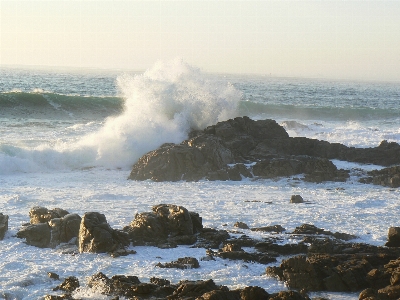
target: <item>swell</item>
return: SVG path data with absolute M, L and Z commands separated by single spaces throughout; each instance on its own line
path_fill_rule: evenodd
M 400 119 L 400 109 L 387 109 L 364 107 L 344 107 L 322 106 L 311 106 L 283 104 L 278 104 L 260 103 L 248 101 L 241 101 L 239 109 L 241 115 L 246 115 L 255 117 L 272 118 L 285 118 L 310 120 L 343 121 L 362 121 L 379 120 Z
M 78 117 L 91 118 L 106 117 L 112 115 L 116 115 L 121 113 L 123 109 L 123 99 L 118 97 L 105 97 L 85 96 L 65 95 L 53 93 L 37 93 L 15 92 L 0 93 L 0 117 L 8 118 L 11 117 L 28 117 L 32 118 L 39 117 L 46 117 L 47 119 L 58 118 L 71 118 Z

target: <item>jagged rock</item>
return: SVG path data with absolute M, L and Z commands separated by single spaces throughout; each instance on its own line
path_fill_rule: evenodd
M 195 299 L 198 300 L 241 300 L 240 291 L 231 291 L 227 289 L 221 288 L 222 289 L 215 290 L 208 292 L 205 293 L 201 296 Z
M 211 228 L 204 228 L 200 234 L 198 235 L 198 239 L 196 244 L 195 246 L 199 248 L 207 248 L 218 249 L 223 243 L 224 242 L 230 238 L 230 236 L 228 232 L 224 230 L 218 230 Z
M 144 245 L 165 245 L 166 243 L 177 244 L 194 244 L 196 241 L 196 236 L 193 234 L 200 232 L 202 229 L 202 219 L 196 212 L 190 212 L 182 206 L 167 204 L 154 205 L 151 212 L 146 212 L 137 214 L 129 226 L 125 227 L 123 231 L 127 232 L 135 244 Z
M 205 281 L 201 280 L 197 281 L 182 281 L 179 285 L 178 287 L 168 299 L 185 299 L 191 297 L 195 298 L 199 297 L 208 292 L 219 289 L 219 287 L 214 283 L 215 282 L 211 279 Z
M 317 227 L 311 224 L 303 224 L 300 226 L 295 228 L 295 229 L 292 234 L 311 235 L 324 235 L 331 236 L 335 238 L 348 241 L 357 238 L 356 236 L 350 234 L 337 232 L 333 233 Z
M 246 287 L 240 292 L 241 300 L 251 300 L 255 299 L 262 300 L 268 300 L 269 298 L 269 293 L 264 290 L 263 288 L 256 286 L 249 286 L 247 287 Z
M 337 159 L 363 163 L 369 163 L 387 166 L 400 163 L 400 144 L 384 141 L 376 148 L 356 148 L 334 143 L 301 137 L 290 138 L 284 128 L 272 120 L 252 120 L 247 117 L 238 117 L 208 127 L 202 131 L 198 131 L 188 134 L 191 138 L 179 144 L 164 144 L 158 149 L 145 154 L 133 167 L 129 178 L 135 180 L 174 181 L 184 180 L 193 181 L 202 179 L 213 180 L 240 180 L 244 177 L 252 177 L 252 171 L 255 176 L 270 178 L 281 176 L 289 176 L 305 173 L 304 180 L 313 182 L 332 181 L 345 181 L 349 176 L 348 171 L 338 170 L 329 159 Z M 393 188 L 400 186 L 400 176 L 398 171 L 387 180 Z M 243 163 L 258 162 L 251 168 L 247 168 Z
M 25 238 L 28 245 L 37 246 L 35 247 L 44 248 L 49 247 L 50 242 L 51 238 L 51 229 L 48 223 L 41 223 L 37 224 L 33 224 L 22 227 L 18 232 L 17 235 L 18 238 Z
M 76 214 L 71 214 L 64 215 L 66 211 L 59 209 L 54 210 L 62 213 L 56 215 L 63 215 L 65 217 L 54 217 L 55 213 L 48 213 L 44 215 L 39 213 L 47 211 L 47 209 L 39 207 L 32 209 L 30 213 L 34 224 L 23 226 L 17 234 L 17 237 L 22 238 L 26 238 L 26 244 L 43 248 L 49 247 L 54 248 L 61 243 L 69 242 L 72 238 L 76 238 L 78 235 L 81 218 Z M 48 220 L 50 221 L 38 222 L 38 220 Z
M 155 266 L 162 268 L 169 268 L 188 269 L 198 268 L 200 267 L 199 263 L 197 259 L 192 257 L 186 257 L 182 258 L 178 258 L 177 261 L 175 261 L 168 263 L 163 264 L 159 263 Z
M 290 201 L 290 203 L 303 203 L 304 201 L 301 195 L 292 195 Z
M 30 209 L 29 213 L 30 219 L 30 223 L 33 224 L 45 223 L 55 218 L 61 218 L 68 214 L 69 214 L 69 212 L 60 208 L 55 208 L 51 210 L 48 210 L 48 209 L 44 207 L 37 206 Z
M 400 227 L 390 227 L 388 233 L 388 241 L 385 245 L 385 246 L 390 247 L 400 247 Z
M 3 213 L 0 213 L 0 240 L 3 240 L 6 232 L 8 229 L 8 222 L 9 218 L 8 215 L 4 215 Z
M 276 294 L 271 294 L 269 300 L 309 300 L 309 297 L 303 295 L 296 291 L 282 291 Z
M 321 253 L 311 253 L 309 252 L 307 256 L 303 255 L 295 256 L 283 261 L 279 267 L 268 267 L 266 271 L 268 275 L 277 277 L 281 280 L 286 282 L 289 288 L 299 289 L 304 289 L 310 291 L 317 291 L 322 290 L 340 292 L 345 292 L 362 290 L 370 287 L 382 289 L 386 285 L 391 283 L 397 285 L 399 281 L 395 274 L 400 266 L 400 260 L 393 260 L 399 257 L 400 253 L 400 249 L 394 248 L 379 247 L 362 244 L 349 244 L 343 243 L 335 245 L 330 251 L 335 254 Z M 386 274 L 390 273 L 390 277 Z
M 389 187 L 396 188 L 400 187 L 400 166 L 392 166 L 394 167 L 390 167 L 379 170 L 373 170 L 368 172 L 368 177 L 362 178 L 361 177 L 360 182 L 365 183 L 372 183 L 376 185 L 380 185 Z
M 67 243 L 72 239 L 78 237 L 81 220 L 80 216 L 76 214 L 68 214 L 61 218 L 55 218 L 51 219 L 48 223 L 51 228 L 51 236 L 50 247 L 54 248 L 61 243 Z
M 81 286 L 80 285 L 79 281 L 76 277 L 72 276 L 69 276 L 71 277 L 66 278 L 62 283 L 53 289 L 55 291 L 62 290 L 60 291 L 72 292 Z
M 79 252 L 89 252 L 96 253 L 113 252 L 125 247 L 130 244 L 127 233 L 112 229 L 108 223 L 104 215 L 97 212 L 88 212 L 82 217 L 79 232 Z

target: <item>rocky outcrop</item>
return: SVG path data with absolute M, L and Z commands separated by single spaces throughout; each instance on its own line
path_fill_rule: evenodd
M 179 258 L 175 261 L 167 263 L 161 264 L 163 263 L 159 263 L 155 266 L 162 268 L 169 268 L 188 269 L 198 268 L 201 266 L 200 265 L 197 259 L 192 257 L 186 257 L 182 258 Z
M 60 208 L 55 208 L 51 210 L 48 210 L 47 208 L 39 206 L 35 206 L 37 207 L 34 207 L 29 211 L 30 221 L 31 224 L 36 224 L 49 222 L 51 220 L 55 218 L 61 218 L 68 214 L 69 214 L 69 212 Z
M 400 227 L 390 227 L 388 231 L 388 240 L 385 246 L 390 247 L 400 247 Z
M 25 238 L 27 244 L 41 248 L 45 248 L 49 247 L 51 238 L 51 229 L 48 223 L 40 223 L 38 224 L 32 224 L 25 226 L 24 226 L 18 231 L 17 236 L 19 238 Z
M 193 244 L 197 241 L 195 234 L 202 230 L 202 219 L 197 213 L 188 211 L 185 207 L 169 204 L 161 204 L 152 207 L 152 212 L 146 212 L 137 214 L 129 226 L 125 227 L 124 231 L 128 233 L 135 245 L 160 245 L 168 243 L 172 245 L 183 244 Z
M 186 299 L 211 300 L 266 300 L 270 299 L 279 300 L 310 300 L 308 296 L 295 291 L 283 291 L 278 293 L 270 294 L 262 288 L 257 286 L 248 286 L 241 289 L 231 290 L 226 286 L 218 285 L 211 279 L 194 281 L 182 280 L 177 284 L 172 284 L 167 280 L 160 278 L 151 278 L 149 283 L 142 282 L 135 276 L 114 275 L 110 278 L 100 272 L 90 277 L 87 283 L 87 287 L 106 296 L 113 297 L 109 299 L 119 299 L 120 296 L 126 299 L 167 299 L 171 300 Z M 54 289 L 68 292 L 69 293 L 61 296 L 46 295 L 45 299 L 74 299 L 70 293 L 80 287 L 79 283 L 75 277 L 69 277 L 59 286 Z
M 387 168 L 386 168 L 379 170 L 368 171 L 368 177 L 362 178 L 361 177 L 360 182 L 367 183 L 372 183 L 376 185 L 380 185 L 389 187 L 393 188 L 397 188 L 400 187 L 400 166 L 395 166 Z
M 6 232 L 8 229 L 8 219 L 9 219 L 8 215 L 4 215 L 3 213 L 0 213 L 0 240 L 3 240 Z
M 383 141 L 377 148 L 360 148 L 348 147 L 344 145 L 300 137 L 301 138 L 290 138 L 284 128 L 272 120 L 252 120 L 247 117 L 238 117 L 208 127 L 202 131 L 191 132 L 189 139 L 184 141 L 180 144 L 164 144 L 159 149 L 149 152 L 139 159 L 132 169 L 129 179 L 136 180 L 171 181 L 196 181 L 201 179 L 212 180 L 241 180 L 242 178 L 255 176 L 269 178 L 305 174 L 304 179 L 311 182 L 334 181 L 344 181 L 349 177 L 348 172 L 339 169 L 328 159 L 336 159 L 387 166 L 400 163 L 400 145 Z M 397 184 L 398 180 L 396 176 L 392 180 L 393 184 Z
M 23 226 L 17 234 L 17 237 L 26 239 L 26 244 L 42 248 L 48 248 L 46 247 L 54 248 L 63 243 L 69 242 L 74 238 L 78 237 L 81 218 L 76 214 L 70 214 L 65 210 L 58 208 L 49 211 L 47 208 L 38 206 L 31 209 L 29 213 L 30 219 L 30 223 Z
M 108 252 L 109 253 L 117 252 L 127 247 L 130 243 L 127 233 L 118 230 L 112 229 L 107 222 L 105 215 L 97 212 L 86 212 L 82 218 L 79 230 L 79 252 L 104 253 Z
M 385 276 L 379 276 L 384 273 L 373 270 L 382 270 L 392 260 L 397 258 L 400 254 L 400 250 L 373 246 L 362 244 L 343 244 L 331 242 L 332 247 L 319 247 L 316 245 L 310 248 L 307 255 L 298 255 L 282 261 L 280 267 L 268 267 L 266 271 L 268 275 L 276 277 L 286 282 L 289 288 L 301 290 L 316 291 L 355 292 L 378 285 L 382 287 L 389 284 Z M 375 275 L 375 279 L 371 278 Z

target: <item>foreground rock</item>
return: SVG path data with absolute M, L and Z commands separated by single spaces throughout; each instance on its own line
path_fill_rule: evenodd
M 268 267 L 266 271 L 268 275 L 275 276 L 281 280 L 286 282 L 289 288 L 301 290 L 316 291 L 353 292 L 376 286 L 385 286 L 389 284 L 390 276 L 382 276 L 376 275 L 384 273 L 385 266 L 400 255 L 400 249 L 378 247 L 362 244 L 339 244 L 328 241 L 320 241 L 320 245 L 317 244 L 310 248 L 307 255 L 301 255 L 292 257 L 283 261 L 279 267 Z
M 190 245 L 195 243 L 197 239 L 195 234 L 200 232 L 203 228 L 202 223 L 202 219 L 197 213 L 188 211 L 185 207 L 169 204 L 161 204 L 152 207 L 152 212 L 146 212 L 137 214 L 129 226 L 125 227 L 124 231 L 128 233 L 135 245 L 144 245 L 163 246 L 165 247 L 169 245 L 172 247 L 175 245 L 184 244 Z
M 247 117 L 238 117 L 208 127 L 202 131 L 197 131 L 190 134 L 191 138 L 179 144 L 164 144 L 158 149 L 145 154 L 133 167 L 129 179 L 137 180 L 170 181 L 177 181 L 181 180 L 194 181 L 202 179 L 213 180 L 240 180 L 244 177 L 250 177 L 254 176 L 270 178 L 300 174 L 305 174 L 304 180 L 315 182 L 330 181 L 345 181 L 349 176 L 347 171 L 337 169 L 329 159 L 337 159 L 355 162 L 376 164 L 386 166 L 400 163 L 400 145 L 384 141 L 376 148 L 356 148 L 334 143 L 305 138 L 290 138 L 284 128 L 272 120 L 252 120 Z M 250 163 L 257 163 L 253 166 L 245 165 Z M 397 184 L 397 176 L 393 181 Z
M 183 280 L 177 284 L 172 284 L 167 280 L 159 278 L 151 278 L 149 283 L 143 283 L 135 276 L 114 275 L 110 278 L 100 272 L 89 278 L 87 286 L 91 289 L 104 295 L 115 297 L 111 299 L 120 299 L 117 297 L 123 297 L 127 299 L 170 299 L 168 300 L 181 299 L 216 300 L 309 300 L 308 296 L 299 293 L 295 291 L 285 291 L 274 294 L 270 294 L 262 288 L 257 286 L 249 286 L 242 289 L 233 290 L 229 290 L 226 286 L 216 285 L 213 279 L 193 281 Z M 74 281 L 74 277 L 70 277 L 54 290 L 63 290 L 68 292 L 73 291 L 79 288 L 79 282 Z M 47 295 L 44 299 L 74 299 L 69 292 L 63 296 L 57 296 Z
M 48 248 L 46 247 L 54 248 L 60 244 L 69 242 L 73 239 L 78 237 L 79 230 L 81 219 L 79 215 L 75 214 L 70 214 L 65 210 L 58 208 L 49 211 L 47 208 L 38 206 L 31 209 L 29 213 L 30 219 L 30 224 L 27 224 L 21 228 L 17 234 L 17 237 L 26 239 L 26 244 L 42 248 Z
M 105 215 L 97 212 L 87 212 L 82 218 L 79 230 L 79 252 L 104 253 L 108 252 L 109 253 L 117 252 L 126 247 L 130 244 L 128 236 L 126 233 L 111 228 L 106 219 Z

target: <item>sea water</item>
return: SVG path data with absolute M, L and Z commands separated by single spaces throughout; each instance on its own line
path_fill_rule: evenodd
M 254 180 L 247 179 L 240 182 L 157 182 L 127 180 L 130 169 L 140 156 L 166 142 L 180 143 L 191 129 L 199 129 L 233 117 L 246 115 L 254 119 L 274 119 L 283 126 L 291 136 L 303 136 L 358 147 L 375 147 L 383 140 L 400 142 L 400 84 L 377 82 L 354 82 L 242 75 L 208 74 L 180 60 L 157 63 L 145 72 L 45 70 L 0 68 L 0 212 L 9 215 L 9 229 L 0 245 L 0 299 L 40 299 L 60 283 L 47 277 L 47 272 L 55 272 L 62 278 L 76 275 L 83 286 L 89 276 L 101 271 L 108 276 L 119 274 L 136 275 L 145 283 L 154 275 L 177 283 L 182 279 L 194 280 L 211 278 L 217 283 L 233 289 L 251 285 L 261 286 L 271 293 L 287 289 L 283 283 L 265 275 L 265 265 L 231 260 L 200 261 L 200 269 L 178 270 L 154 267 L 159 262 L 169 262 L 185 255 L 200 259 L 206 255 L 205 250 L 182 246 L 172 249 L 160 249 L 153 247 L 133 247 L 137 254 L 113 259 L 105 254 L 63 254 L 63 248 L 41 249 L 27 245 L 15 236 L 22 224 L 29 222 L 28 212 L 33 206 L 59 207 L 82 216 L 87 211 L 103 212 L 113 228 L 120 229 L 129 224 L 137 213 L 149 211 L 153 205 L 164 203 L 181 205 L 200 214 L 206 227 L 236 231 L 233 225 L 238 221 L 257 227 L 280 224 L 289 232 L 305 222 L 327 230 L 357 235 L 357 241 L 377 245 L 385 245 L 389 226 L 399 226 L 400 190 L 358 183 L 359 176 L 368 170 L 382 168 L 378 166 L 333 161 L 338 167 L 350 170 L 351 178 L 345 183 L 328 182 L 317 184 L 304 182 L 295 178 L 286 178 Z M 108 299 L 103 295 L 90 289 L 82 289 L 74 295 L 84 299 Z M 333 299 L 358 299 L 358 293 L 313 293 Z M 289 204 L 292 194 L 301 194 L 308 204 Z M 286 244 L 299 242 L 285 234 L 272 234 Z M 261 239 L 271 234 L 242 230 L 242 234 Z

